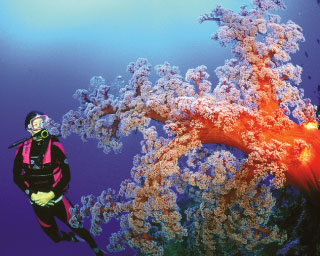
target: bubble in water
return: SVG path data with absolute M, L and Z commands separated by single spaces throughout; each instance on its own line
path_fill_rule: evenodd
M 94 87 L 98 88 L 100 85 L 104 85 L 105 83 L 105 79 L 101 76 L 93 76 L 90 80 L 90 87 L 92 88 L 96 88 Z
M 111 83 L 110 90 L 113 95 L 119 95 L 119 90 L 124 87 L 125 83 L 124 78 L 120 75 L 118 75 Z

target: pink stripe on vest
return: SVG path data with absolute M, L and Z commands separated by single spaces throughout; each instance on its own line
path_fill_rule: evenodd
M 65 155 L 65 151 L 61 143 L 59 142 L 53 142 L 53 145 L 57 146 Z
M 31 147 L 32 139 L 28 139 L 30 140 L 25 141 L 23 145 L 23 149 L 22 153 L 23 159 L 23 163 L 30 165 L 30 151 Z
M 54 173 L 54 178 L 55 184 L 54 182 L 53 187 L 55 187 L 62 177 L 63 176 L 61 170 L 61 168 L 60 170 L 58 166 L 57 168 L 52 171 L 55 172 L 59 169 L 59 170 L 55 175 Z
M 15 153 L 15 157 L 16 157 L 19 151 L 23 144 L 20 144 L 17 148 Z
M 51 137 L 49 140 L 48 146 L 46 152 L 44 156 L 43 163 L 43 165 L 49 163 L 51 163 Z

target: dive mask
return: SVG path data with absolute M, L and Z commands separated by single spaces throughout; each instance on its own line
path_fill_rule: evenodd
M 37 115 L 37 116 L 31 119 L 29 125 L 28 124 L 28 129 L 35 131 L 44 129 L 48 124 L 49 123 L 49 119 L 47 115 Z

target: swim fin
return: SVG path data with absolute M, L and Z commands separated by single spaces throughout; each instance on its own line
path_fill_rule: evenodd
M 93 248 L 93 250 L 96 256 L 107 256 L 106 252 L 105 252 L 99 248 Z
M 67 233 L 63 231 L 61 231 L 61 232 L 63 236 L 62 235 L 62 240 L 67 241 L 74 242 L 78 242 L 80 241 L 73 232 L 69 232 Z

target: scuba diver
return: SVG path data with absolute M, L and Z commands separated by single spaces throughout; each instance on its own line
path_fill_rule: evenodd
M 25 117 L 25 127 L 32 136 L 16 143 L 8 148 L 18 145 L 15 156 L 13 171 L 13 180 L 28 197 L 41 227 L 44 232 L 56 243 L 63 241 L 77 242 L 82 241 L 86 241 L 96 256 L 100 256 L 107 255 L 97 245 L 90 233 L 83 227 L 77 228 L 73 228 L 69 223 L 71 216 L 69 209 L 74 206 L 64 194 L 68 189 L 68 184 L 70 180 L 70 170 L 64 149 L 56 136 L 50 135 L 45 128 L 48 123 L 48 116 L 38 111 L 32 111 Z M 59 231 L 55 220 L 55 216 L 69 227 L 74 232 L 69 232 Z

